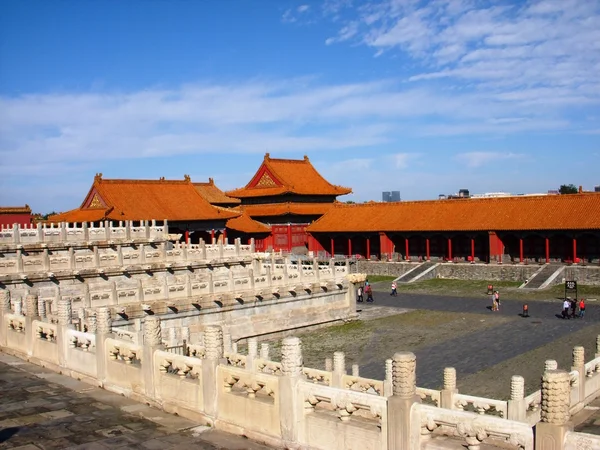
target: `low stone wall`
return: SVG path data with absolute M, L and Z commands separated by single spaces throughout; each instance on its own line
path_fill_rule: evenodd
M 435 269 L 425 275 L 420 279 L 442 278 L 472 280 L 511 281 L 519 281 L 524 282 L 543 266 L 536 264 L 479 264 L 457 263 L 440 263 Z M 387 262 L 359 261 L 356 266 L 358 271 L 369 275 L 400 276 L 416 267 L 416 263 L 398 262 Z M 561 283 L 566 279 L 575 280 L 582 284 L 593 285 L 600 285 L 600 266 L 566 266 L 564 272 L 554 282 Z

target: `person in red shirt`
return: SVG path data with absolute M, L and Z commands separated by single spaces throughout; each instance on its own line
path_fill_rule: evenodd
M 579 318 L 584 318 L 585 312 L 585 302 L 583 298 L 582 297 L 579 303 Z

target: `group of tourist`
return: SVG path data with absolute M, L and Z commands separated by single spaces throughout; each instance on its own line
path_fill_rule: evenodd
M 495 290 L 492 295 L 492 306 L 491 311 L 499 311 L 500 303 L 500 296 L 498 291 L 496 290 Z
M 584 318 L 585 314 L 585 299 L 581 298 L 578 304 L 577 299 L 565 298 L 562 309 L 562 319 L 578 318 Z M 578 307 L 580 309 L 577 311 Z
M 364 299 L 365 294 L 367 298 L 366 301 L 370 303 L 374 302 L 372 287 L 367 279 L 365 282 L 364 288 L 363 286 L 359 286 L 357 290 L 357 302 L 362 302 L 365 300 Z

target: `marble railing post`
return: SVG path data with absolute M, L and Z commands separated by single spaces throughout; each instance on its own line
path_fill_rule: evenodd
M 35 334 L 35 330 L 33 330 L 33 320 L 40 320 L 38 309 L 38 297 L 33 294 L 27 294 L 25 298 L 25 310 L 26 314 L 25 323 L 26 336 L 27 350 L 28 355 L 32 356 L 33 352 L 33 341 Z
M 319 283 L 320 279 L 320 271 L 318 261 L 316 257 L 314 258 L 313 259 L 313 266 L 314 278 L 316 283 Z
M 557 361 L 553 360 L 546 360 L 544 366 L 544 371 L 555 370 L 559 369 L 558 368 L 558 364 Z
M 572 364 L 571 371 L 577 371 L 579 375 L 578 390 L 578 405 L 575 412 L 576 412 L 584 408 L 585 394 L 586 373 L 585 366 L 585 350 L 583 346 L 577 346 L 573 348 L 572 359 Z
M 96 309 L 95 317 L 96 321 L 96 351 L 97 373 L 98 382 L 103 383 L 106 379 L 106 365 L 108 357 L 105 340 L 111 336 L 112 332 L 112 321 L 110 308 L 106 307 L 100 307 Z
M 250 251 L 251 253 L 255 253 L 255 240 L 256 239 L 252 238 L 250 240 Z
M 240 238 L 236 238 L 234 241 L 235 249 L 235 253 L 236 257 L 238 257 L 240 256 L 240 252 L 241 240 Z
M 223 242 L 222 240 L 218 242 L 218 256 L 219 260 L 222 260 L 224 257 L 224 247 Z
M 7 326 L 4 319 L 4 313 L 11 313 L 11 301 L 10 292 L 7 288 L 0 290 L 0 346 L 6 346 L 7 344 L 6 340 Z
M 526 422 L 526 407 L 524 399 L 525 381 L 522 376 L 514 375 L 511 379 L 510 399 L 508 402 L 508 408 L 507 419 L 522 422 Z
M 143 335 L 142 354 L 143 354 L 141 366 L 145 392 L 149 398 L 155 398 L 155 385 L 154 376 L 155 372 L 153 355 L 156 350 L 163 350 L 161 323 L 160 317 L 154 316 L 146 316 L 143 323 Z
M 595 358 L 596 358 L 600 357 L 600 335 L 598 335 L 596 339 L 596 349 Z
M 44 248 L 42 254 L 42 264 L 43 270 L 47 271 L 51 269 L 50 264 L 49 252 L 48 248 Z
M 331 358 L 326 358 L 325 361 L 325 371 L 332 372 L 333 370 L 333 359 Z
M 270 348 L 269 343 L 263 342 L 260 346 L 260 358 L 264 360 L 269 360 L 270 354 Z
M 41 321 L 47 321 L 47 305 L 45 300 L 40 297 L 38 297 L 38 314 L 40 318 Z
M 570 377 L 568 372 L 559 370 L 550 370 L 544 372 L 542 377 L 541 396 L 541 421 L 536 426 L 535 450 L 562 450 L 564 447 L 565 434 L 573 429 L 573 425 L 570 421 L 570 415 L 569 411 L 570 403 Z
M 57 329 L 57 335 L 56 339 L 58 352 L 58 358 L 59 366 L 63 367 L 67 367 L 67 355 L 68 347 L 67 330 L 73 328 L 72 323 L 72 305 L 70 299 L 62 298 L 58 300 L 57 309 L 58 322 Z
M 224 352 L 231 352 L 232 350 L 232 337 L 230 333 L 223 333 L 223 340 Z
M 255 361 L 258 356 L 258 343 L 257 338 L 253 337 L 254 338 L 248 338 L 247 343 L 248 352 L 246 360 L 246 369 L 252 371 L 254 370 L 255 366 Z
M 343 384 L 342 377 L 346 374 L 345 355 L 343 352 L 334 352 L 333 359 L 333 366 L 332 387 L 343 388 Z
M 300 385 L 303 379 L 302 371 L 303 367 L 303 362 L 301 346 L 301 340 L 297 337 L 288 337 L 282 340 L 281 357 L 282 375 L 279 379 L 279 396 L 280 426 L 282 441 L 283 445 L 289 448 L 296 448 L 299 440 L 299 434 L 304 425 L 301 422 L 303 415 L 303 400 L 299 394 L 300 390 Z
M 457 385 L 456 387 L 457 380 L 456 373 L 456 369 L 452 367 L 445 367 L 443 374 L 443 389 L 441 390 L 440 403 L 440 408 L 451 409 L 456 409 L 454 405 L 454 395 L 458 394 Z
M 20 249 L 17 249 L 16 252 L 17 265 L 16 263 L 17 271 L 17 273 L 21 274 L 24 270 L 23 260 L 23 256 L 22 252 L 24 252 Z
M 393 395 L 393 359 L 386 359 L 385 364 L 385 378 L 383 386 L 384 392 L 384 396 L 387 397 Z
M 288 270 L 289 258 L 287 257 L 284 258 L 283 269 L 283 283 L 286 287 L 288 285 L 289 275 Z
M 357 364 L 352 364 L 351 369 L 352 376 L 357 377 L 359 377 L 359 365 Z
M 221 327 L 217 326 L 208 326 L 205 330 L 204 334 L 205 358 L 202 363 L 202 386 L 204 402 L 204 413 L 210 417 L 216 418 L 218 409 L 218 390 L 221 386 L 218 386 L 217 371 L 219 365 L 223 357 L 224 350 L 223 347 L 223 333 Z
M 410 352 L 399 352 L 394 355 L 392 364 L 393 376 L 393 395 L 388 398 L 388 421 L 387 425 L 388 435 L 388 450 L 412 450 L 420 447 L 420 431 L 419 427 L 411 427 L 411 411 L 414 404 L 422 402 L 416 392 L 416 356 Z
M 87 221 L 82 223 L 83 237 L 83 241 L 87 242 L 88 240 L 89 242 L 89 230 Z
M 23 303 L 21 298 L 16 298 L 12 300 L 13 312 L 14 315 L 21 316 L 23 315 L 23 307 L 22 303 Z

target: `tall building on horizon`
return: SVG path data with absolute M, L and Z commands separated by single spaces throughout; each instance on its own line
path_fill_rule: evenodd
M 401 201 L 400 192 L 401 191 L 385 191 L 383 192 L 382 193 L 382 202 L 397 202 Z

